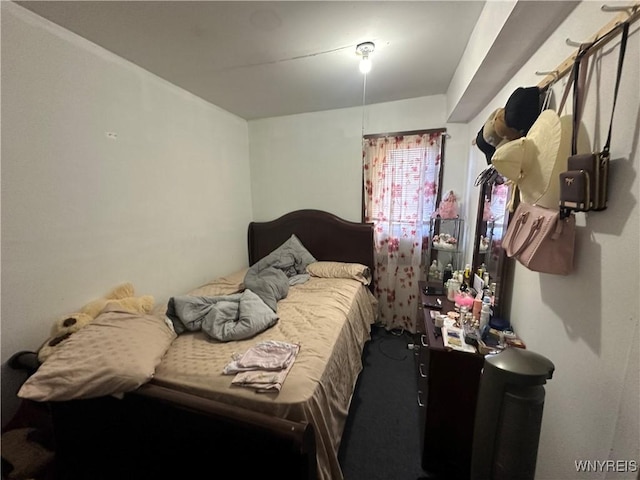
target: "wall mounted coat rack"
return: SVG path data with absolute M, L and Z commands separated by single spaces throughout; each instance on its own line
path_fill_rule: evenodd
M 620 12 L 617 16 L 605 25 L 589 38 L 581 42 L 577 42 L 567 39 L 567 43 L 571 45 L 579 48 L 582 43 L 588 43 L 593 42 L 606 35 L 625 21 L 631 24 L 640 18 L 640 3 L 636 3 L 625 7 L 619 6 L 614 7 L 603 5 L 600 9 L 605 12 Z M 579 50 L 577 50 L 554 69 L 550 71 L 537 71 L 536 74 L 546 76 L 538 83 L 538 87 L 543 90 L 571 71 Z M 608 43 L 614 37 L 613 35 L 606 41 L 601 42 L 588 54 L 591 54 Z

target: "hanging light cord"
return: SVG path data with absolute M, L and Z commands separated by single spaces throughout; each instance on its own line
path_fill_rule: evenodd
M 366 102 L 365 104 L 366 96 L 366 86 L 367 74 L 363 74 L 363 84 L 362 105 L 362 118 L 361 122 L 362 132 L 363 142 L 364 140 L 364 133 L 365 113 L 365 108 Z

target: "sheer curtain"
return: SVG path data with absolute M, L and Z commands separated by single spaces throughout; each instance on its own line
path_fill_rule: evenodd
M 374 223 L 375 263 L 375 294 L 379 301 L 380 320 L 386 329 L 403 329 L 415 333 L 418 300 L 418 280 L 427 278 L 424 261 L 428 238 L 429 220 L 439 198 L 439 190 L 443 131 L 410 135 L 365 138 L 363 151 L 364 187 L 364 221 Z

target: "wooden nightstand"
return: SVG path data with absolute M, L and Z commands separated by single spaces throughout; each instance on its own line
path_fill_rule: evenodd
M 435 326 L 429 308 L 423 305 L 433 302 L 434 297 L 425 295 L 423 289 L 426 284 L 419 281 L 420 297 L 418 323 L 418 348 L 416 355 L 418 382 L 418 403 L 420 407 L 422 466 L 426 472 L 440 475 L 444 479 L 469 479 L 470 470 L 475 412 L 479 385 L 484 359 L 483 355 L 445 349 L 442 338 Z M 443 314 L 455 307 L 445 296 L 441 296 Z

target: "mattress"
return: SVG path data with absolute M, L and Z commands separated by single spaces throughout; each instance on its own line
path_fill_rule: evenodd
M 367 287 L 355 279 L 311 277 L 307 282 L 291 287 L 286 298 L 279 301 L 277 306 L 278 322 L 267 330 L 249 339 L 231 342 L 220 342 L 212 339 L 202 332 L 180 334 L 173 342 L 157 368 L 152 383 L 294 421 L 307 421 L 313 424 L 316 434 L 318 478 L 336 480 L 343 479 L 337 457 L 341 437 L 358 375 L 362 369 L 361 355 L 364 345 L 370 338 L 370 325 L 375 322 L 377 309 L 376 300 Z M 234 375 L 223 375 L 223 370 L 235 354 L 244 352 L 265 339 L 299 344 L 300 350 L 279 392 L 259 393 L 252 389 L 230 385 Z M 234 275 L 216 280 L 189 293 L 194 295 L 209 296 L 229 294 L 241 289 L 242 271 Z

